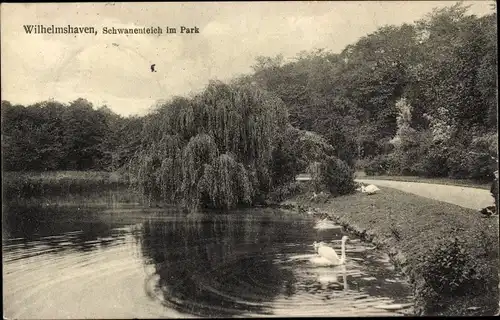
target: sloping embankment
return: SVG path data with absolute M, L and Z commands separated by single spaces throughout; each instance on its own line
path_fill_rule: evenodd
M 285 205 L 291 205 L 317 208 L 321 212 L 326 213 L 336 222 L 388 252 L 395 266 L 401 269 L 409 279 L 412 286 L 415 299 L 415 311 L 417 315 L 492 315 L 497 311 L 499 298 L 498 217 L 483 218 L 477 211 L 383 187 L 380 192 L 374 195 L 359 193 L 332 199 L 324 203 L 310 202 L 306 195 L 298 196 L 283 203 Z

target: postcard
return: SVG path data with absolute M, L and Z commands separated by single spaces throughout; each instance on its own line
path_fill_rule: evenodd
M 499 315 L 499 292 L 497 14 L 495 1 L 274 1 L 270 2 L 208 2 L 2 3 L 1 8 L 1 83 L 3 315 L 5 319 L 131 319 L 239 317 L 438 316 L 474 316 Z

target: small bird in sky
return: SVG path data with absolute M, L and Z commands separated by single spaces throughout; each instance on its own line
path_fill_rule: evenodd
M 155 68 L 155 64 L 152 64 L 151 67 L 151 72 L 156 72 Z

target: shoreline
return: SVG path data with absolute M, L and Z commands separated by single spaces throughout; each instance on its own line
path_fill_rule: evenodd
M 294 214 L 301 207 L 314 208 L 318 216 L 327 217 L 359 237 L 362 241 L 371 243 L 388 254 L 394 267 L 404 275 L 411 285 L 414 296 L 414 310 L 416 315 L 466 315 L 471 316 L 492 315 L 498 311 L 499 292 L 498 255 L 498 216 L 484 217 L 475 210 L 423 197 L 386 187 L 381 187 L 379 192 L 373 195 L 369 195 L 359 192 L 348 195 L 311 201 L 309 193 L 301 193 L 280 202 L 269 202 L 255 207 L 278 208 L 285 209 Z M 480 292 L 458 295 L 440 295 L 430 289 L 421 265 L 424 261 L 430 268 L 439 263 L 429 262 L 427 258 L 449 243 L 452 238 L 460 239 L 463 243 L 461 249 L 467 253 L 463 262 L 476 272 L 472 280 L 477 282 L 481 288 Z M 18 189 L 22 191 L 43 190 L 48 187 L 48 192 L 57 192 L 73 192 L 77 189 L 99 188 L 117 185 L 125 187 L 128 183 L 124 177 L 116 173 L 104 172 L 87 172 L 76 171 L 70 172 L 26 173 L 19 174 L 8 172 L 9 177 L 3 179 L 4 196 L 9 195 L 4 182 L 10 187 L 28 185 L 28 189 Z M 448 252 L 444 252 L 445 257 L 457 258 Z M 460 264 L 453 260 L 456 266 Z
M 3 199 L 8 201 L 18 198 L 37 196 L 42 196 L 53 193 L 67 194 L 91 191 L 98 189 L 110 189 L 128 186 L 129 182 L 124 176 L 116 172 L 94 171 L 58 171 L 36 172 L 3 172 L 2 183 L 2 195 Z
M 498 217 L 483 218 L 477 211 L 430 199 L 425 198 L 389 188 L 382 188 L 376 195 L 368 195 L 359 193 L 328 199 L 320 203 L 311 201 L 306 194 L 301 194 L 280 203 L 283 208 L 295 210 L 305 207 L 314 208 L 315 215 L 328 218 L 343 227 L 347 231 L 359 236 L 361 240 L 372 244 L 388 254 L 396 270 L 401 271 L 411 285 L 414 296 L 414 315 L 465 315 L 469 316 L 492 315 L 498 312 L 499 283 L 498 264 Z M 457 294 L 453 295 L 437 294 L 430 287 L 426 278 L 427 274 L 421 266 L 422 261 L 448 239 L 436 239 L 439 237 L 456 237 L 467 242 L 467 249 L 472 249 L 469 259 L 476 264 L 479 273 L 484 275 L 476 280 L 483 284 L 482 294 L 472 293 L 461 295 Z M 493 240 L 493 247 L 479 248 L 481 244 L 477 242 L 477 235 L 486 235 Z M 446 223 L 442 221 L 447 213 L 456 215 L 456 221 Z M 425 217 L 417 219 L 422 212 L 426 212 Z

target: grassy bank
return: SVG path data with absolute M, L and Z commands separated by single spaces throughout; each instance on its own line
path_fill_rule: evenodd
M 415 312 L 419 315 L 477 315 L 494 314 L 498 306 L 499 297 L 498 218 L 484 218 L 476 211 L 406 193 L 388 188 L 381 188 L 380 192 L 371 196 L 361 193 L 331 199 L 323 203 L 314 203 L 309 201 L 309 196 L 300 195 L 283 203 L 314 207 L 320 211 L 328 213 L 331 218 L 368 241 L 372 242 L 389 253 L 395 265 L 407 275 L 412 285 L 415 298 Z
M 2 194 L 5 199 L 10 199 L 18 197 L 41 196 L 45 194 L 57 192 L 63 194 L 96 190 L 100 190 L 108 188 L 114 188 L 126 185 L 128 182 L 125 178 L 116 173 L 95 171 L 51 171 L 47 172 L 3 172 L 2 183 Z
M 356 178 L 364 179 L 383 180 L 387 180 L 409 182 L 413 182 L 428 183 L 448 185 L 479 188 L 489 190 L 491 187 L 491 183 L 479 182 L 479 181 L 463 179 L 439 178 L 428 178 L 416 176 L 395 176 L 383 175 L 369 176 L 361 171 L 356 171 Z

